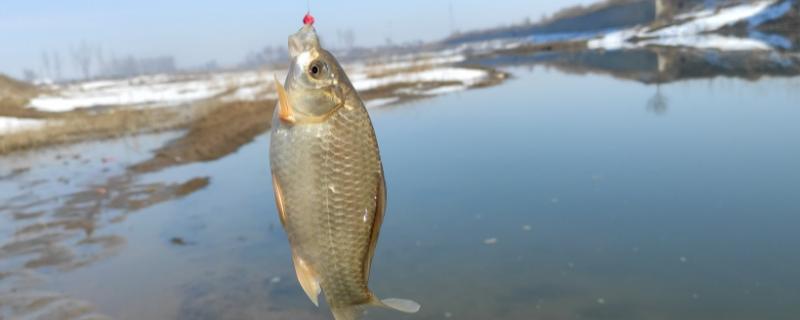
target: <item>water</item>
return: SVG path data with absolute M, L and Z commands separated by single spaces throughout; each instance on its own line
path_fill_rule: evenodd
M 542 67 L 510 68 L 515 77 L 500 86 L 371 110 L 383 156 L 388 190 L 388 209 L 373 265 L 371 286 L 378 296 L 412 298 L 424 305 L 419 314 L 408 316 L 372 308 L 368 319 L 795 319 L 800 312 L 800 252 L 797 248 L 800 220 L 800 149 L 795 137 L 800 136 L 800 80 L 796 78 L 764 78 L 756 82 L 721 78 L 670 82 L 657 86 L 600 75 L 576 75 Z M 0 302 L 10 295 L 28 302 L 48 297 L 61 304 L 48 310 L 73 310 L 121 319 L 331 319 L 328 310 L 314 308 L 295 281 L 288 245 L 275 211 L 268 167 L 268 134 L 234 154 L 215 162 L 185 166 L 131 179 L 108 193 L 138 190 L 208 176 L 209 185 L 184 197 L 171 197 L 140 209 L 114 208 L 104 201 L 91 231 L 63 232 L 61 238 L 45 248 L 65 248 L 74 259 L 25 268 L 40 252 L 0 255 L 6 277 L 0 279 Z M 63 170 L 61 160 L 39 165 L 15 179 L 0 182 L 5 200 L 14 196 L 12 187 L 63 171 L 74 181 L 65 188 L 50 180 L 37 194 L 69 194 L 64 188 L 83 189 L 123 174 L 113 169 L 147 156 L 147 152 L 170 137 L 157 136 L 113 165 L 85 165 L 89 168 L 113 167 L 104 173 Z M 2 238 L 6 239 L 30 222 L 11 219 L 11 210 L 3 210 Z M 117 239 L 108 251 L 83 248 L 86 239 Z M 31 307 L 14 309 L 0 306 L 0 315 L 34 315 L 45 311 Z M 91 144 L 70 151 L 101 150 L 83 157 L 94 159 L 114 150 Z M 68 201 L 63 199 L 41 208 L 48 211 Z M 9 287 L 24 288 L 23 298 Z

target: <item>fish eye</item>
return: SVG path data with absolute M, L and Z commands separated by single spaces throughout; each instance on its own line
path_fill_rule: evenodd
M 326 69 L 326 67 L 324 63 L 318 60 L 316 60 L 309 64 L 308 68 L 308 72 L 311 77 L 316 79 L 320 79 Z

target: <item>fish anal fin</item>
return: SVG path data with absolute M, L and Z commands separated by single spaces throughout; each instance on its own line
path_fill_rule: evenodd
M 297 278 L 304 291 L 315 306 L 319 306 L 318 298 L 321 290 L 317 274 L 306 261 L 294 254 L 293 255 L 293 261 Z
M 379 235 L 385 212 L 386 204 L 386 192 L 385 181 L 381 168 L 381 172 L 378 177 L 378 182 L 376 188 L 376 197 L 375 212 L 373 220 L 369 245 L 363 265 L 365 282 L 368 282 L 371 268 L 371 264 Z

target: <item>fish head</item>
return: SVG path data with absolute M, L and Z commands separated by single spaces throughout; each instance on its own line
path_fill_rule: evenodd
M 349 90 L 345 90 L 351 87 L 342 68 L 332 54 L 321 47 L 316 33 L 312 25 L 305 25 L 297 32 L 289 37 L 289 50 L 291 62 L 285 85 L 288 102 L 295 116 L 299 119 L 306 117 L 320 117 L 331 113 L 344 104 Z

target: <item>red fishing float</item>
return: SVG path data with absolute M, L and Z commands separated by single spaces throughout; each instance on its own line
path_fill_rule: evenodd
M 313 25 L 315 21 L 314 17 L 309 13 L 311 12 L 307 12 L 304 17 L 303 20 L 304 25 Z

